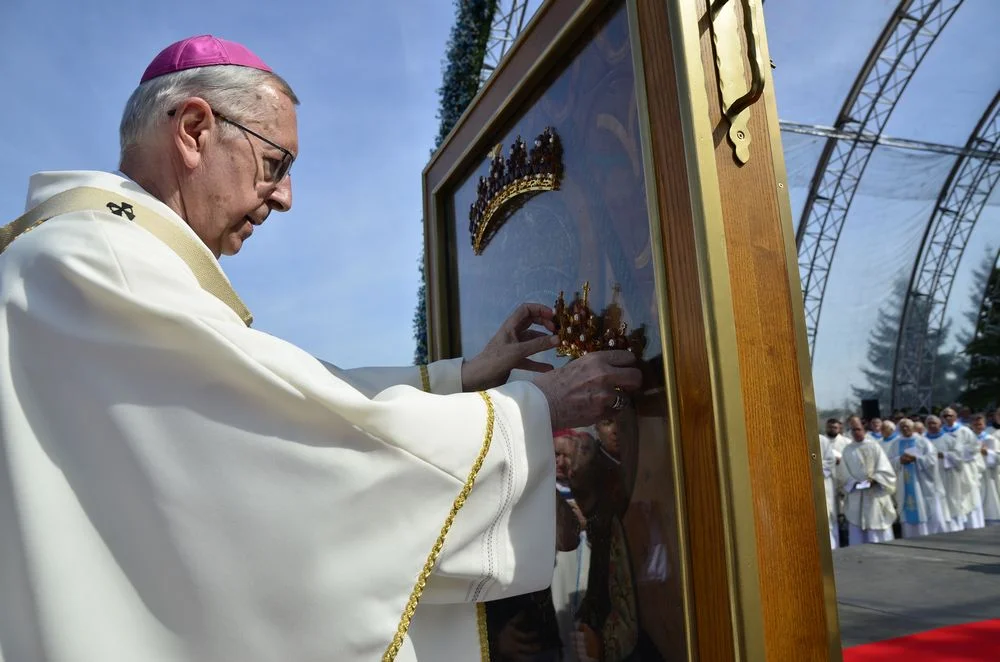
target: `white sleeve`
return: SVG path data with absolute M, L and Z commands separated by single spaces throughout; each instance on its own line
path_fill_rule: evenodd
M 101 486 L 93 507 L 102 521 L 119 522 L 112 533 L 87 543 L 109 547 L 110 558 L 128 557 L 142 575 L 170 577 L 163 559 L 181 559 L 196 596 L 228 623 L 265 622 L 267 610 L 281 609 L 282 618 L 300 628 L 322 620 L 329 645 L 364 660 L 381 654 L 451 510 L 485 445 L 488 406 L 479 393 L 435 395 L 402 384 L 369 396 L 374 379 L 368 372 L 362 389 L 290 343 L 246 327 L 225 305 L 201 289 L 185 264 L 150 234 L 109 214 L 87 214 L 52 220 L 15 242 L 4 256 L 4 310 L 8 347 L 17 339 L 17 352 L 10 351 L 4 379 L 17 374 L 41 402 L 58 403 L 60 415 L 24 422 L 37 445 L 64 456 L 64 465 L 52 481 Z M 535 590 L 550 583 L 555 551 L 554 459 L 547 399 L 532 383 L 516 382 L 488 391 L 496 412 L 491 441 L 468 498 L 455 519 L 424 598 L 430 601 L 475 600 L 513 590 Z M 43 497 L 52 506 L 73 493 L 53 486 Z M 172 604 L 184 605 L 179 584 Z M 11 393 L 0 393 L 7 404 L 16 400 Z M 330 626 L 360 622 L 366 627 Z
M 946 470 L 960 469 L 965 462 L 963 453 L 961 447 L 960 441 L 957 437 L 951 436 L 952 443 L 948 444 L 947 450 L 942 451 L 944 458 L 942 465 Z
M 839 464 L 835 464 L 834 475 L 837 487 L 845 493 L 845 494 L 853 490 L 858 481 L 852 474 L 848 466 L 847 454 L 847 448 L 844 453 Z
M 917 464 L 921 471 L 923 471 L 934 474 L 938 464 L 938 460 L 936 448 L 928 441 L 920 437 L 916 447 L 922 451 L 922 453 L 917 460 Z
M 343 369 L 323 360 L 319 360 L 332 374 L 352 384 L 354 388 L 371 397 L 392 386 L 407 385 L 435 394 L 446 395 L 463 392 L 461 371 L 463 362 L 462 357 L 434 362 L 424 367 L 426 371 L 426 384 L 420 366 L 384 367 L 370 367 Z
M 872 480 L 880 484 L 887 495 L 895 492 L 897 476 L 884 450 L 879 446 L 876 447 L 878 452 L 876 463 Z

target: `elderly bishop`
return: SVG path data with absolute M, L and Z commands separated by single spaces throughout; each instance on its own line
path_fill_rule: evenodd
M 527 358 L 554 346 L 552 310 L 534 304 L 520 307 L 478 357 L 443 361 L 421 368 L 340 370 L 271 335 L 251 329 L 249 313 L 220 269 L 218 257 L 235 254 L 268 215 L 292 207 L 290 169 L 298 150 L 294 92 L 245 46 L 204 35 L 171 45 L 152 61 L 126 106 L 121 125 L 121 172 L 49 172 L 31 178 L 27 214 L 0 230 L 0 658 L 13 662 L 231 662 L 363 660 L 474 660 L 482 655 L 482 601 L 544 588 L 551 582 L 555 550 L 553 429 L 590 425 L 615 414 L 642 379 L 629 352 L 596 352 L 556 370 Z M 510 381 L 514 368 L 530 368 L 522 381 Z

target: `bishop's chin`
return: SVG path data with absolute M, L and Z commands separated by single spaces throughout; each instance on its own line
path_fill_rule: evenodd
M 221 254 L 228 256 L 232 256 L 239 252 L 244 242 L 253 234 L 255 226 L 249 218 L 245 217 L 242 222 L 235 227 L 224 238 Z

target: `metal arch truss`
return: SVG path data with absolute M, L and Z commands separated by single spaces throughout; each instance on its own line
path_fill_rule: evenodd
M 481 87 L 489 79 L 520 32 L 524 24 L 528 4 L 527 0 L 498 0 L 491 24 L 490 33 L 485 53 L 479 81 Z
M 935 375 L 935 364 L 944 331 L 946 309 L 957 270 L 973 229 L 982 211 L 1000 180 L 1000 92 L 994 98 L 970 137 L 967 146 L 981 153 L 989 153 L 993 158 L 984 158 L 971 154 L 959 157 L 946 181 L 925 232 L 903 306 L 893 373 L 892 405 L 894 409 L 908 407 L 912 409 L 931 408 Z
M 859 136 L 880 136 L 905 89 L 929 49 L 964 0 L 901 0 L 875 44 L 844 103 L 835 125 L 836 130 Z M 826 286 L 836 247 L 853 198 L 876 144 L 869 140 L 829 138 L 825 146 L 816 168 L 797 231 L 797 242 L 810 356 L 814 355 L 815 343 Z

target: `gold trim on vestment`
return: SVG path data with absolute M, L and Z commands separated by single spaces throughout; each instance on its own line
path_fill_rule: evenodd
M 401 647 L 426 584 L 441 552 L 447 535 L 459 511 L 466 502 L 491 445 L 495 418 L 495 409 L 491 397 L 485 392 L 478 392 L 486 404 L 487 416 L 483 443 L 479 453 L 460 492 L 456 498 L 448 515 L 419 575 L 400 618 L 396 633 L 382 658 L 382 662 L 393 662 Z M 480 644 L 482 647 L 482 634 L 483 626 L 480 625 Z
M 0 228 L 0 254 L 18 237 L 32 230 L 45 221 L 64 214 L 85 211 L 104 214 L 110 213 L 141 227 L 162 242 L 185 262 L 203 289 L 217 298 L 232 310 L 248 327 L 252 324 L 253 316 L 231 286 L 216 258 L 200 240 L 191 238 L 178 224 L 120 193 L 99 188 L 83 186 L 63 191 L 42 202 L 10 223 Z
M 479 601 L 476 605 L 478 634 L 480 649 L 480 656 L 481 662 L 490 662 L 489 644 L 488 637 L 488 632 L 485 603 Z

